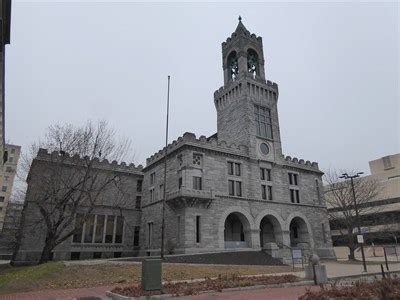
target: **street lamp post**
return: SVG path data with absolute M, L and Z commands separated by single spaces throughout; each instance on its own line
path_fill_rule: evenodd
M 360 220 L 356 198 L 353 179 L 356 178 L 361 177 L 359 176 L 363 174 L 363 172 L 358 172 L 357 174 L 353 175 L 348 175 L 347 173 L 343 173 L 339 178 L 348 179 L 350 179 L 351 183 L 352 192 L 357 222 L 358 232 L 359 235 L 362 235 L 361 228 Z M 363 243 L 360 243 L 363 263 L 364 272 L 367 272 L 367 268 L 366 263 L 364 250 Z

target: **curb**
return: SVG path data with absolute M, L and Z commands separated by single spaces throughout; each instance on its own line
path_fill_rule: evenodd
M 314 285 L 314 282 L 311 280 L 306 280 L 304 281 L 295 282 L 289 283 L 274 284 L 266 285 L 258 285 L 242 287 L 228 288 L 223 289 L 220 291 L 212 290 L 200 291 L 199 294 L 208 294 L 219 293 L 239 291 L 256 290 L 260 289 L 273 288 L 286 288 L 296 286 L 303 286 Z M 125 296 L 111 292 L 112 291 L 107 291 L 106 294 L 109 297 L 114 300 L 149 300 L 164 299 L 183 296 L 185 295 L 167 294 L 155 295 L 147 296 L 131 297 Z

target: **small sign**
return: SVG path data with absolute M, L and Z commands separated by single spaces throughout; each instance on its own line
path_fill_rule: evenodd
M 369 233 L 369 228 L 367 227 L 361 227 L 360 230 L 361 228 L 361 233 L 364 234 Z
M 292 252 L 293 259 L 302 259 L 302 250 L 300 249 L 293 249 Z
M 357 241 L 359 244 L 363 244 L 364 242 L 364 240 L 363 235 L 357 235 Z

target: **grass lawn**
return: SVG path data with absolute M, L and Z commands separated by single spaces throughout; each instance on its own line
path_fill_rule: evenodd
M 139 283 L 141 276 L 141 264 L 106 263 L 93 265 L 73 265 L 65 266 L 63 262 L 50 262 L 45 264 L 34 266 L 20 267 L 0 266 L 0 294 L 49 289 L 61 289 L 112 285 L 120 283 L 126 284 L 133 283 Z M 225 275 L 248 275 L 290 272 L 293 268 L 286 266 L 227 266 L 209 265 L 163 264 L 163 280 L 167 281 L 178 280 L 184 280 L 208 277 L 216 277 L 220 274 Z

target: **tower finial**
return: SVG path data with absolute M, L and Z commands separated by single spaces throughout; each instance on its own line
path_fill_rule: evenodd
M 238 20 L 240 21 L 238 22 L 241 22 L 242 18 L 239 14 Z

